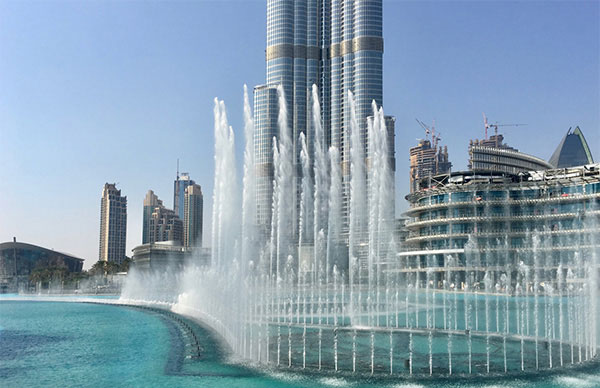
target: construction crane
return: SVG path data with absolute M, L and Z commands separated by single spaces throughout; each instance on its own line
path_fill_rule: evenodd
M 425 131 L 426 135 L 426 140 L 429 140 L 429 135 L 431 132 L 432 138 L 432 147 L 435 148 L 437 147 L 439 141 L 442 138 L 438 135 L 442 134 L 438 131 L 436 135 L 435 126 L 435 119 L 432 124 L 431 128 L 429 127 L 424 123 L 418 119 L 415 119 L 419 124 Z
M 437 147 L 438 144 L 441 139 L 442 138 L 438 135 L 442 135 L 441 134 L 439 131 L 436 136 L 434 138 L 434 147 Z
M 494 129 L 495 138 L 496 144 L 496 148 L 498 145 L 498 127 L 515 126 L 524 126 L 528 124 L 498 124 L 497 122 L 494 124 L 489 124 L 486 116 L 484 112 L 483 115 L 485 131 L 485 140 L 489 139 L 488 138 L 488 128 L 493 127 Z
M 426 140 L 429 140 L 430 128 L 428 126 L 418 119 L 415 118 L 415 119 L 421 127 L 425 130 L 426 136 Z

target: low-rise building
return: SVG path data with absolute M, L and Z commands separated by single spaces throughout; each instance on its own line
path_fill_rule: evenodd
M 206 248 L 193 248 L 177 245 L 172 241 L 166 241 L 162 242 L 150 243 L 138 246 L 133 249 L 133 254 L 131 268 L 142 272 L 171 270 L 172 271 L 179 271 L 188 265 L 193 265 L 200 266 L 210 264 L 210 249 Z
M 31 244 L 18 242 L 14 238 L 13 242 L 0 243 L 0 293 L 5 293 L 26 292 L 37 285 L 30 281 L 30 275 L 36 270 L 48 269 L 49 270 L 61 270 L 56 272 L 60 274 L 64 274 L 82 271 L 84 260 L 69 254 L 63 253 Z M 62 279 L 56 279 L 57 282 Z

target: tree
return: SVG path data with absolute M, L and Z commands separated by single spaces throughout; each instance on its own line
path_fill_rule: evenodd
M 130 267 L 131 261 L 132 261 L 131 258 L 127 257 L 126 258 L 119 267 L 119 272 L 128 272 Z
M 98 261 L 93 265 L 89 271 L 91 275 L 100 275 L 104 276 L 115 273 L 120 272 L 123 265 L 127 262 L 127 269 L 129 265 L 126 259 L 123 264 L 120 265 L 115 262 L 111 261 Z

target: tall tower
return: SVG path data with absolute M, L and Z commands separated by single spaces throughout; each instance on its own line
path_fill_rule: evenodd
M 350 105 L 348 92 L 354 92 L 358 124 L 365 155 L 368 155 L 367 132 L 367 119 L 372 113 L 372 100 L 380 107 L 383 103 L 383 71 L 382 0 L 267 0 L 266 84 L 255 87 L 255 158 L 257 165 L 257 222 L 268 230 L 268 224 L 270 220 L 273 173 L 272 159 L 273 153 L 272 137 L 278 135 L 276 85 L 282 85 L 288 111 L 288 127 L 293 140 L 296 177 L 300 175 L 300 153 L 299 134 L 305 133 L 310 157 L 314 156 L 315 135 L 312 126 L 312 107 L 311 88 L 315 83 L 319 90 L 324 134 L 323 147 L 335 146 L 340 150 L 343 179 L 342 202 L 343 219 L 347 222 L 350 175 Z M 391 140 L 394 132 L 394 119 L 390 117 L 386 120 Z M 395 165 L 393 142 L 390 148 L 390 162 Z
M 180 220 L 184 220 L 184 197 L 186 188 L 191 185 L 196 183 L 192 180 L 191 180 L 188 173 L 181 173 L 181 176 L 178 170 L 176 178 L 174 182 L 174 191 L 173 210 Z
M 121 191 L 116 189 L 116 184 L 112 184 L 106 183 L 103 189 L 101 203 L 99 261 L 109 261 L 121 264 L 125 258 L 126 246 L 127 212 L 127 196 L 121 196 Z
M 184 246 L 189 247 L 202 247 L 203 215 L 203 196 L 201 186 L 196 184 L 187 187 L 185 192 L 184 207 Z
M 158 197 L 152 190 L 149 189 L 143 202 L 143 227 L 142 244 L 150 243 L 150 237 L 151 231 L 150 226 L 153 213 L 156 207 L 163 207 L 163 202 Z

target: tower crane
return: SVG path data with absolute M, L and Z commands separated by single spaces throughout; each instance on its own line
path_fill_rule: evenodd
M 426 136 L 426 140 L 429 140 L 429 134 L 431 133 L 432 140 L 431 140 L 433 149 L 434 148 L 436 148 L 438 144 L 439 140 L 441 140 L 440 133 L 435 131 L 435 119 L 432 124 L 431 128 L 429 127 L 424 123 L 418 119 L 415 120 L 419 123 L 419 125 L 425 130 Z
M 425 130 L 426 136 L 426 140 L 429 140 L 430 128 L 428 126 L 418 119 L 415 118 L 415 119 L 421 127 Z
M 493 127 L 495 136 L 496 148 L 498 145 L 498 127 L 515 126 L 524 126 L 528 124 L 498 124 L 497 122 L 494 124 L 489 124 L 486 116 L 484 112 L 483 114 L 484 123 L 485 131 L 485 138 L 487 141 L 488 137 L 488 128 Z

